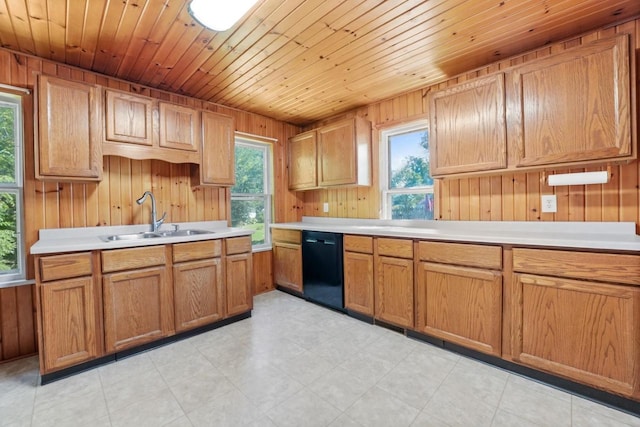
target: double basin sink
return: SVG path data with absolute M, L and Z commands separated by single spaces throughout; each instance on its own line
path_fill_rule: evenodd
M 213 234 L 213 231 L 194 229 L 185 229 L 181 230 L 176 230 L 152 232 L 145 232 L 125 234 L 117 234 L 104 236 L 100 236 L 100 239 L 106 242 L 114 241 L 147 239 L 171 237 L 181 237 L 205 234 Z

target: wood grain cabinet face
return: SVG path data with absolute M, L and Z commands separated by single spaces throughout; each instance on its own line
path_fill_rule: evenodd
M 153 114 L 155 101 L 153 99 L 128 93 L 106 89 L 105 92 L 105 140 L 109 142 L 121 142 L 152 146 L 154 142 L 153 139 Z
M 49 179 L 68 181 L 100 181 L 102 177 L 102 124 L 101 91 L 97 85 L 69 81 L 39 74 L 38 79 L 37 127 L 37 143 L 36 178 L 44 180 Z
M 547 371 L 615 393 L 638 398 L 640 392 L 640 288 L 527 274 L 515 274 L 515 300 L 521 303 L 514 306 L 514 323 L 513 346 L 515 359 L 523 364 Z
M 449 174 L 503 169 L 507 167 L 507 152 L 504 77 L 503 73 L 467 82 L 433 93 L 429 96 L 430 110 L 430 162 L 433 176 L 440 176 Z
M 199 152 L 201 144 L 201 132 L 200 111 L 184 106 L 159 102 L 160 115 L 159 120 L 160 125 L 159 142 L 160 147 Z
M 225 186 L 233 186 L 235 183 L 235 144 L 234 137 L 235 123 L 233 117 L 210 112 L 202 112 L 202 160 L 200 166 L 200 182 L 202 185 Z
M 231 316 L 249 311 L 253 306 L 252 291 L 253 287 L 252 264 L 252 253 L 246 253 L 233 255 L 225 257 L 226 283 L 226 315 Z
M 277 229 L 272 229 L 273 265 L 274 282 L 278 285 L 286 287 L 294 291 L 301 293 L 303 292 L 302 271 L 302 259 L 301 232 L 297 230 Z
M 289 172 L 288 177 L 290 190 L 303 190 L 317 188 L 317 134 L 315 130 L 296 135 L 288 140 L 288 160 Z
M 502 328 L 502 272 L 426 262 L 420 262 L 416 284 L 416 327 L 421 332 L 489 354 L 497 356 L 501 356 Z
M 345 251 L 343 260 L 344 276 L 344 288 L 345 308 L 370 316 L 374 316 L 374 264 L 373 255 L 364 253 L 350 252 Z
M 170 335 L 173 331 L 173 302 L 170 284 L 167 279 L 166 266 L 148 268 L 107 274 L 103 276 L 104 321 L 105 333 L 105 347 L 107 352 L 114 352 L 146 343 Z
M 374 285 L 374 317 L 401 327 L 408 328 L 414 328 L 414 282 L 413 241 L 405 239 L 387 238 L 377 238 L 375 242 L 374 257 L 375 280 Z
M 174 265 L 174 286 L 176 331 L 180 332 L 221 320 L 224 316 L 224 308 L 222 262 L 220 258 L 186 262 Z
M 42 374 L 88 361 L 99 355 L 98 339 L 102 340 L 96 328 L 96 306 L 93 281 L 91 277 L 83 277 L 73 279 L 61 280 L 45 283 L 39 286 L 42 324 L 41 332 L 42 336 L 41 360 L 45 363 L 41 369 Z
M 370 165 L 371 126 L 369 122 L 359 117 L 346 119 L 323 127 L 317 130 L 317 154 L 318 158 L 317 165 L 318 185 L 322 187 L 360 185 L 370 185 Z
M 513 97 L 509 110 L 511 114 L 509 128 L 516 129 L 512 136 L 516 166 L 547 165 L 635 156 L 632 141 L 632 132 L 629 51 L 629 37 L 625 34 L 612 38 L 599 40 L 573 49 L 519 66 L 508 73 L 509 83 Z

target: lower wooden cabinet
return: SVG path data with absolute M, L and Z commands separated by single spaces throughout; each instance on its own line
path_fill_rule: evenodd
M 374 316 L 374 271 L 373 238 L 368 236 L 361 236 L 345 235 L 343 239 L 344 254 L 343 257 L 344 281 L 344 293 L 345 307 L 350 310 L 369 316 Z
M 43 373 L 57 370 L 91 360 L 99 355 L 98 341 L 100 338 L 96 323 L 96 304 L 93 281 L 91 277 L 82 277 L 65 280 L 60 280 L 46 283 L 40 286 L 40 297 L 42 325 L 41 330 L 42 339 L 41 346 L 47 350 L 40 353 L 43 364 L 40 369 Z
M 425 262 L 420 262 L 418 269 L 418 275 L 416 283 L 416 329 L 421 332 L 489 354 L 501 356 L 502 314 L 502 276 L 500 272 Z
M 113 352 L 140 345 L 170 335 L 173 331 L 173 303 L 170 285 L 166 275 L 166 267 L 160 266 L 143 269 L 113 273 L 103 276 L 104 319 L 105 337 L 105 351 Z
M 251 242 L 250 237 L 228 238 L 225 242 L 226 251 L 225 264 L 226 286 L 225 290 L 226 298 L 226 305 L 225 310 L 226 316 L 231 316 L 243 313 L 252 309 L 253 305 L 253 280 L 252 263 Z
M 640 396 L 640 288 L 526 274 L 516 274 L 516 300 L 521 302 L 515 307 L 513 345 L 515 360 L 529 366 L 557 374 L 616 393 L 632 396 Z
M 223 283 L 222 262 L 220 258 L 206 260 L 194 261 L 181 263 L 173 267 L 174 277 L 175 321 L 176 333 L 191 329 L 220 320 L 224 317 Z
M 414 277 L 413 244 L 412 240 L 387 238 L 376 238 L 374 262 L 375 268 L 375 291 L 374 318 L 405 328 L 414 328 Z
M 273 265 L 274 283 L 287 288 L 299 293 L 303 293 L 302 266 L 301 232 L 297 230 L 277 229 L 272 229 Z

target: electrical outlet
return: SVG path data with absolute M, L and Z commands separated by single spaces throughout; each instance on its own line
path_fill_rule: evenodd
M 542 195 L 541 198 L 541 209 L 543 213 L 553 213 L 557 212 L 557 200 L 556 195 Z
M 329 203 L 325 202 L 324 204 L 323 202 L 323 211 L 324 213 L 328 213 L 329 211 Z

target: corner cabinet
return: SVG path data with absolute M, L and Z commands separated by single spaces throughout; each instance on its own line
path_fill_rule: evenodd
M 504 74 L 497 74 L 467 82 L 429 94 L 430 114 L 430 160 L 432 175 L 436 177 L 449 174 L 504 169 L 507 165 L 507 155 Z
M 514 290 L 512 348 L 517 362 L 615 393 L 640 398 L 640 297 L 640 257 L 636 255 L 625 255 L 513 248 Z
M 103 169 L 102 156 L 102 92 L 98 85 L 69 81 L 45 75 L 39 75 L 37 88 L 36 135 L 37 140 L 35 173 L 38 180 L 101 181 Z
M 198 178 L 201 185 L 210 186 L 233 186 L 235 183 L 235 149 L 234 140 L 235 122 L 233 117 L 206 111 L 202 111 L 202 142 L 201 159 Z
M 514 130 L 512 137 L 516 155 L 515 167 L 571 163 L 593 160 L 602 160 L 629 157 L 633 154 L 631 133 L 632 119 L 630 76 L 629 35 L 624 34 L 613 38 L 599 40 L 543 59 L 524 64 L 506 73 L 513 96 L 510 121 Z
M 289 140 L 288 150 L 289 184 L 289 190 L 303 190 L 319 188 L 329 188 L 347 186 L 371 186 L 371 123 L 359 116 L 335 122 L 319 128 L 297 135 Z

